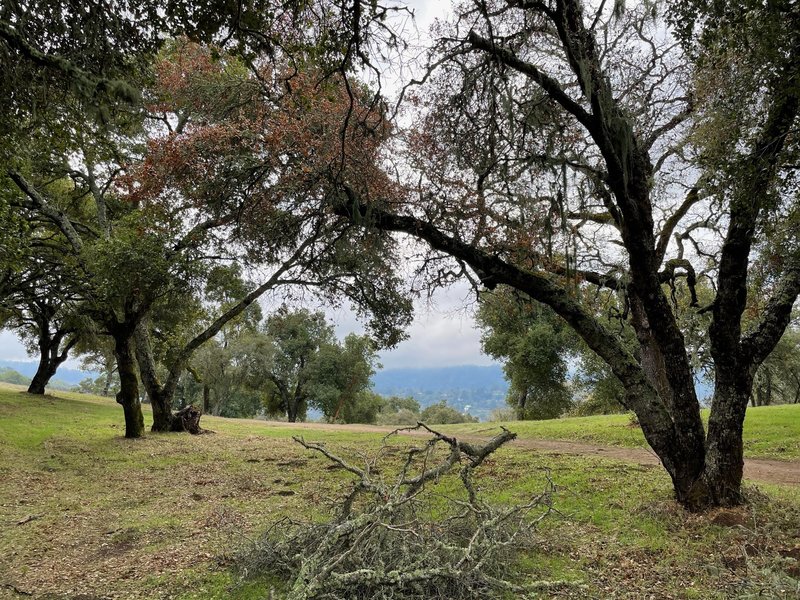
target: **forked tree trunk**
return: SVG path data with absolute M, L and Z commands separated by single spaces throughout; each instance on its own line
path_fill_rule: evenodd
M 222 314 L 204 330 L 187 343 L 180 351 L 169 367 L 166 378 L 162 384 L 157 375 L 146 320 L 139 324 L 136 334 L 137 359 L 144 384 L 153 407 L 153 421 L 152 431 L 168 432 L 173 431 L 189 431 L 194 434 L 196 427 L 186 428 L 185 419 L 172 412 L 173 401 L 180 376 L 189 366 L 189 361 L 195 350 L 219 333 L 226 324 L 242 313 L 264 293 L 275 285 L 283 273 L 291 267 L 300 255 L 300 249 L 278 268 L 266 282 L 248 294 Z M 203 413 L 210 414 L 209 388 L 204 384 L 203 393 Z M 214 409 L 214 415 L 219 412 L 219 402 Z
M 547 305 L 560 315 L 610 367 L 625 389 L 625 406 L 636 413 L 646 438 L 672 478 L 678 501 L 691 509 L 740 504 L 743 463 L 742 429 L 746 407 L 752 390 L 752 374 L 772 350 L 789 323 L 792 307 L 800 292 L 800 269 L 787 257 L 758 322 L 743 335 L 741 324 L 748 294 L 747 277 L 753 241 L 765 199 L 769 198 L 782 164 L 786 140 L 795 130 L 800 104 L 800 59 L 796 35 L 777 55 L 781 57 L 765 91 L 764 119 L 747 156 L 736 159 L 745 168 L 731 180 L 727 231 L 720 251 L 709 341 L 717 373 L 715 395 L 707 433 L 704 429 L 684 337 L 663 288 L 664 258 L 678 223 L 699 198 L 695 189 L 656 232 L 652 199 L 654 167 L 649 155 L 653 142 L 638 139 L 640 125 L 621 104 L 603 65 L 602 52 L 580 1 L 563 0 L 546 9 L 533 2 L 530 8 L 549 20 L 576 79 L 583 100 L 577 101 L 557 82 L 502 39 L 473 28 L 463 41 L 466 47 L 522 75 L 585 127 L 603 160 L 605 223 L 616 224 L 628 256 L 628 274 L 610 283 L 604 273 L 579 272 L 590 283 L 629 293 L 632 319 L 642 351 L 637 361 L 617 336 L 597 320 L 591 309 L 575 300 L 572 288 L 543 271 L 548 265 L 522 266 L 501 257 L 499 252 L 467 242 L 447 219 L 443 228 L 428 217 L 414 216 L 413 211 L 394 212 L 374 200 L 366 202 L 354 188 L 344 183 L 342 199 L 333 209 L 356 224 L 366 223 L 384 231 L 404 232 L 469 265 L 487 287 L 504 283 Z
M 138 438 L 144 435 L 144 419 L 139 394 L 137 371 L 133 345 L 133 327 L 122 324 L 116 327 L 112 334 L 115 345 L 115 352 L 120 380 L 120 390 L 116 396 L 116 401 L 123 406 L 125 420 L 125 438 Z
M 63 350 L 59 351 L 65 332 L 57 333 L 51 336 L 49 330 L 45 330 L 40 337 L 38 345 L 40 352 L 40 357 L 36 372 L 28 388 L 28 393 L 40 395 L 44 394 L 46 387 L 50 380 L 56 373 L 58 368 L 68 357 L 68 353 L 78 340 L 74 339 L 68 341 Z
M 157 432 L 163 432 L 182 431 L 182 427 L 179 426 L 179 419 L 175 418 L 172 411 L 171 400 L 167 398 L 160 390 L 156 391 L 148 387 L 147 389 L 152 409 L 153 419 L 153 424 L 150 431 Z
M 199 425 L 200 417 L 203 413 L 190 406 L 176 413 L 172 412 L 172 405 L 177 385 L 178 378 L 168 378 L 167 383 L 163 386 L 159 380 L 155 362 L 152 352 L 146 322 L 141 322 L 136 330 L 136 355 L 141 377 L 152 407 L 153 421 L 151 432 L 181 432 L 186 431 L 195 434 L 204 432 Z

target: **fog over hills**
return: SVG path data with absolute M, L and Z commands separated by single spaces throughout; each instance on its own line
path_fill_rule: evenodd
M 508 384 L 503 375 L 502 366 L 498 365 L 483 366 L 464 365 L 458 366 L 435 368 L 407 368 L 387 369 L 379 371 L 373 376 L 373 389 L 378 393 L 385 396 L 412 396 L 424 407 L 444 399 L 450 405 L 463 411 L 468 408 L 470 414 L 486 419 L 493 409 L 504 405 Z

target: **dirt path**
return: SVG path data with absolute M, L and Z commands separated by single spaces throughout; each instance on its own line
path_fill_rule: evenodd
M 543 440 L 526 438 L 518 439 L 511 444 L 518 448 L 522 448 L 554 454 L 562 454 L 586 456 L 597 456 L 644 465 L 660 465 L 660 460 L 650 449 L 621 447 L 557 440 Z M 784 485 L 800 485 L 800 461 L 785 461 L 765 459 L 745 459 L 744 478 L 760 482 Z M 338 425 L 319 423 L 293 423 L 254 421 L 272 427 L 280 427 L 298 429 L 341 431 L 372 433 L 389 433 L 395 429 L 390 427 L 354 424 L 346 425 Z M 467 441 L 486 441 L 489 436 L 473 435 L 455 435 Z M 426 435 L 423 433 L 411 433 L 411 435 Z

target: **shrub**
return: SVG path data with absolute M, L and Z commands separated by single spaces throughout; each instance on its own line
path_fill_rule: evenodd
M 452 424 L 476 422 L 479 420 L 467 413 L 461 412 L 452 407 L 448 406 L 444 400 L 425 408 L 420 415 L 420 421 L 432 424 Z

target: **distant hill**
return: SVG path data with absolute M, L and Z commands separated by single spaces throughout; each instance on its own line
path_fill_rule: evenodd
M 386 369 L 376 373 L 373 378 L 373 389 L 378 393 L 385 396 L 410 396 L 416 399 L 423 408 L 445 399 L 448 404 L 462 411 L 469 407 L 469 413 L 486 420 L 493 409 L 504 406 L 508 384 L 505 379 L 500 365 L 485 366 L 465 365 L 456 367 Z
M 14 369 L 6 367 L 0 367 L 0 382 L 9 383 L 17 385 L 28 385 L 30 382 L 30 378 L 23 375 Z
M 65 368 L 62 366 L 57 370 L 56 377 L 51 381 L 52 387 L 59 389 L 64 389 L 69 386 L 76 385 L 82 380 L 88 377 L 96 377 L 96 374 L 76 369 Z M 0 360 L 0 368 L 4 367 L 12 369 L 31 379 L 36 372 L 38 362 L 32 361 L 20 361 Z

